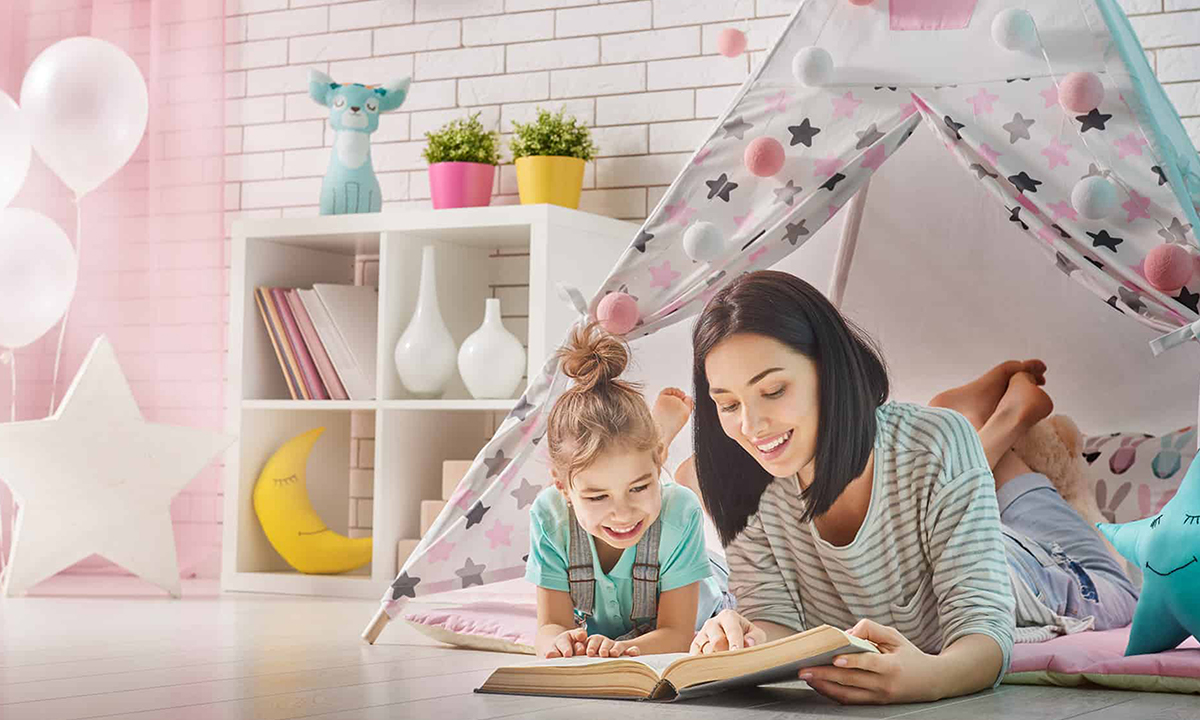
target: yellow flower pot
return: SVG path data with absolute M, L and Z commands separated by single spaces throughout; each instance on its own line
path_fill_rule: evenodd
M 578 208 L 582 187 L 585 161 L 579 158 L 558 156 L 528 156 L 519 158 L 515 162 L 516 166 L 521 204 L 553 204 L 574 209 Z

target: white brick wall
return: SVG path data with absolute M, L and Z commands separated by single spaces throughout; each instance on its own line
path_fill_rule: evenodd
M 428 207 L 428 183 L 421 155 L 424 133 L 468 112 L 481 112 L 481 121 L 507 135 L 513 120 L 528 121 L 539 107 L 564 108 L 593 126 L 601 158 L 587 173 L 583 205 L 588 210 L 634 220 L 644 217 L 749 72 L 751 56 L 730 60 L 716 54 L 716 34 L 732 22 L 747 30 L 750 51 L 763 51 L 780 31 L 796 0 L 289 0 L 227 0 L 227 35 L 230 210 L 281 215 L 313 213 L 332 135 L 324 126 L 325 111 L 306 96 L 306 68 L 321 69 L 340 81 L 382 82 L 410 73 L 415 80 L 403 111 L 384 117 L 372 145 L 388 207 Z M 1200 0 L 1121 0 L 1189 129 L 1200 132 Z M 499 203 L 517 203 L 510 167 L 501 173 Z

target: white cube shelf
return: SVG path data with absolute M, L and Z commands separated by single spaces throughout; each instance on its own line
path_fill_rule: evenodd
M 401 385 L 392 360 L 393 350 L 414 311 L 419 286 L 422 247 L 435 245 L 439 307 L 457 345 L 482 323 L 486 298 L 491 298 L 496 250 L 517 254 L 502 260 L 527 264 L 528 307 L 502 307 L 505 315 L 527 313 L 528 376 L 534 377 L 576 318 L 576 312 L 557 297 L 556 283 L 577 286 L 585 296 L 593 295 L 639 229 L 635 224 L 546 204 L 247 221 L 234 223 L 230 291 L 229 380 L 227 386 L 227 426 L 240 438 L 226 455 L 222 572 L 222 590 L 350 597 L 378 598 L 395 574 L 397 540 L 418 535 L 420 499 L 440 497 L 441 461 L 473 457 L 483 441 L 487 414 L 511 410 L 516 399 L 472 400 L 456 372 L 443 399 L 414 399 Z M 379 313 L 376 399 L 353 401 L 292 401 L 253 298 L 257 286 L 310 287 L 315 283 L 353 283 L 356 257 L 379 256 Z M 376 430 L 374 466 L 373 555 L 370 567 L 339 575 L 306 575 L 291 569 L 270 545 L 252 509 L 252 490 L 264 463 L 284 441 L 316 426 L 327 428 L 308 459 L 307 482 L 313 505 L 331 530 L 346 533 L 350 415 L 354 411 L 374 413 Z

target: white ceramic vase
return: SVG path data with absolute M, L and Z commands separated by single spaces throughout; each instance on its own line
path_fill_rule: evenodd
M 525 372 L 526 354 L 521 342 L 502 325 L 500 301 L 494 298 L 486 300 L 485 318 L 483 324 L 465 340 L 458 353 L 458 364 L 459 372 L 470 394 L 477 399 L 507 399 L 513 397 Z
M 418 300 L 412 319 L 397 344 L 394 354 L 396 369 L 403 386 L 413 395 L 420 398 L 436 398 L 441 397 L 455 370 L 455 344 L 441 316 L 437 296 L 434 246 L 427 246 L 423 248 L 421 277 Z

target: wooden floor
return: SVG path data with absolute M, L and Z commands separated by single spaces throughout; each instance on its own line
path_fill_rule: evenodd
M 1010 686 L 968 697 L 933 704 L 883 707 L 839 707 L 802 687 L 764 688 L 673 705 L 478 695 L 472 692 L 495 666 L 521 659 L 516 656 L 460 650 L 436 644 L 399 623 L 392 623 L 375 647 L 363 645 L 357 636 L 374 611 L 374 602 L 230 594 L 220 595 L 213 582 L 188 582 L 181 602 L 151 594 L 133 578 L 92 588 L 76 579 L 42 584 L 36 596 L 0 600 L 0 717 L 4 720 L 60 720 L 101 717 L 186 720 L 321 718 L 332 720 L 465 720 L 513 717 L 552 720 L 599 717 L 641 718 L 859 718 L 1099 720 L 1200 718 L 1200 699 L 1195 696 Z

